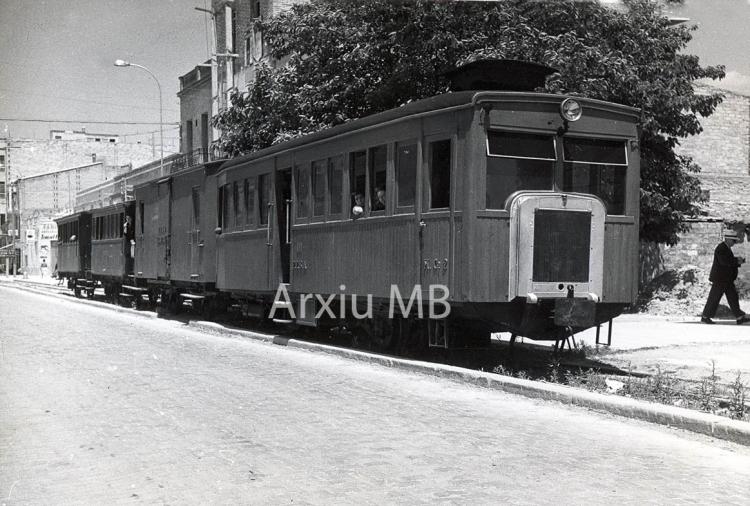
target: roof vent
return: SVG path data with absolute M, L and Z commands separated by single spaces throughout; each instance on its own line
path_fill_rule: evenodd
M 537 88 L 544 86 L 547 77 L 558 70 L 541 64 L 524 61 L 505 59 L 481 59 L 462 65 L 444 74 L 450 81 L 450 91 L 486 90 L 499 91 L 533 91 Z

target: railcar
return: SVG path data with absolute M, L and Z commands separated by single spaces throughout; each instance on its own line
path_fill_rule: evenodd
M 215 231 L 217 222 L 216 183 L 216 172 L 223 161 L 216 161 L 181 169 L 163 178 L 138 185 L 134 189 L 136 211 L 135 232 L 135 262 L 134 285 L 147 291 L 151 300 L 160 299 L 169 311 L 177 311 L 187 301 L 209 314 L 220 306 L 221 296 L 216 290 Z
M 87 292 L 89 283 L 86 278 L 86 273 L 90 270 L 91 260 L 91 214 L 87 212 L 77 212 L 63 217 L 56 220 L 58 228 L 57 253 L 57 268 L 58 276 L 67 280 L 67 285 L 78 297 Z
M 96 286 L 102 287 L 106 298 L 114 302 L 118 302 L 122 299 L 132 299 L 134 295 L 123 290 L 123 286 L 128 286 L 128 278 L 133 274 L 134 264 L 134 217 L 135 212 L 133 202 L 129 201 L 91 210 L 91 262 L 90 269 L 87 273 L 87 278 Z
M 217 288 L 263 314 L 299 324 L 344 327 L 383 348 L 405 339 L 440 347 L 486 344 L 491 332 L 505 331 L 530 338 L 556 340 L 611 319 L 634 301 L 637 285 L 639 186 L 639 110 L 590 99 L 507 89 L 530 88 L 553 69 L 530 66 L 538 77 L 524 83 L 511 83 L 520 63 L 469 66 L 456 74 L 455 91 L 416 102 L 294 140 L 225 163 L 218 176 Z M 451 313 L 445 318 L 427 318 L 428 302 L 446 294 Z M 413 297 L 415 302 L 407 312 L 400 301 Z

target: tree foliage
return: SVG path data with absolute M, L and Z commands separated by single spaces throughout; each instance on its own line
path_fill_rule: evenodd
M 702 197 L 695 173 L 700 169 L 688 158 L 675 154 L 678 139 L 701 132 L 698 115 L 709 116 L 721 100 L 721 94 L 695 94 L 693 84 L 696 79 L 724 77 L 724 67 L 702 67 L 695 56 L 682 54 L 694 27 L 671 26 L 654 0 L 625 0 L 626 10 L 612 10 L 596 2 L 505 0 L 489 2 L 346 0 L 312 0 L 271 19 L 255 22 L 263 34 L 265 49 L 279 65 L 260 65 L 246 94 L 234 94 L 231 108 L 215 117 L 215 125 L 222 130 L 221 146 L 232 155 L 255 151 L 276 143 L 447 91 L 446 70 L 484 56 L 535 61 L 560 70 L 541 91 L 579 95 L 637 107 L 642 110 L 641 163 L 641 239 L 674 244 L 678 233 L 684 230 L 683 217 L 697 212 Z

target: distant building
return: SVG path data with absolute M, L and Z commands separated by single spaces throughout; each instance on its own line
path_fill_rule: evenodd
M 84 128 L 80 131 L 66 130 L 50 130 L 50 140 L 78 141 L 83 140 L 83 141 L 117 143 L 119 140 L 119 136 L 112 134 L 104 134 L 88 133 Z
M 72 212 L 76 202 L 76 194 L 82 190 L 107 180 L 111 180 L 124 173 L 130 171 L 130 166 L 109 166 L 100 161 L 48 173 L 20 178 L 13 183 L 14 189 L 12 207 L 17 217 L 15 221 L 18 225 L 20 232 L 16 245 L 21 253 L 21 266 L 25 266 L 26 272 L 30 274 L 39 274 L 42 265 L 46 265 L 49 271 L 54 266 L 50 241 L 56 240 L 57 229 L 53 219 Z
M 272 17 L 289 9 L 296 4 L 305 3 L 309 0 L 212 0 L 212 8 L 214 13 L 216 41 L 217 83 L 216 98 L 218 103 L 214 114 L 228 106 L 231 93 L 235 91 L 244 92 L 255 77 L 257 65 L 262 62 L 273 64 L 264 47 L 263 34 L 253 29 L 252 25 L 255 19 Z
M 214 131 L 210 122 L 212 114 L 212 73 L 210 61 L 204 64 L 196 66 L 193 70 L 180 77 L 180 89 L 178 96 L 180 103 L 180 152 L 184 154 L 198 151 L 198 155 L 203 156 L 209 152 L 210 146 L 215 139 Z

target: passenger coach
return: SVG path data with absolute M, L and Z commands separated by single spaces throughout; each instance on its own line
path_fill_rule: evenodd
M 282 285 L 294 303 L 296 324 L 340 326 L 342 314 L 349 329 L 385 347 L 405 338 L 429 341 L 431 345 L 450 346 L 487 341 L 490 331 L 504 331 L 537 339 L 561 339 L 577 331 L 610 320 L 635 300 L 637 285 L 639 185 L 639 112 L 633 108 L 584 98 L 506 90 L 537 86 L 552 69 L 518 62 L 476 62 L 454 73 L 454 91 L 287 142 L 226 163 L 218 174 L 217 287 L 262 316 L 269 314 L 269 303 Z M 407 300 L 416 286 L 426 304 L 430 285 L 448 287 L 451 314 L 444 319 L 388 318 L 394 287 Z M 373 318 L 359 319 L 348 309 L 340 312 L 341 299 L 348 305 L 353 295 L 361 306 L 372 295 Z M 320 305 L 311 294 L 330 299 L 334 317 L 313 318 Z

